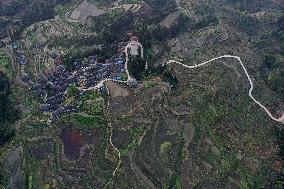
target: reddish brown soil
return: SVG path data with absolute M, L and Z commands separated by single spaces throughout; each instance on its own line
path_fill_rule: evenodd
M 80 150 L 82 146 L 81 135 L 79 132 L 68 130 L 70 129 L 65 129 L 63 132 L 62 138 L 64 143 L 64 153 L 67 159 L 72 161 L 78 159 L 80 156 Z

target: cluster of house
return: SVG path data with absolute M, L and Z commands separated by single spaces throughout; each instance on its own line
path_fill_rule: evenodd
M 124 59 L 120 56 L 115 58 L 112 58 L 107 60 L 103 63 L 98 63 L 95 56 L 91 57 L 89 57 L 90 61 L 90 64 L 86 65 L 85 64 L 81 65 L 76 62 L 75 63 L 75 70 L 73 74 L 76 78 L 80 78 L 81 83 L 83 83 L 83 87 L 88 88 L 92 87 L 99 83 L 99 81 L 109 78 L 119 80 L 123 80 L 122 76 L 125 71 Z
M 19 64 L 24 65 L 27 63 L 25 55 L 23 50 L 16 50 L 16 54 Z
M 75 112 L 79 105 L 64 105 L 66 95 L 69 87 L 73 85 L 79 88 L 87 88 L 95 86 L 102 80 L 109 78 L 117 80 L 122 80 L 125 69 L 125 59 L 121 56 L 117 56 L 107 60 L 103 63 L 99 63 L 96 56 L 89 56 L 88 59 L 88 63 L 83 63 L 79 60 L 76 60 L 74 63 L 75 70 L 71 72 L 67 70 L 65 66 L 62 64 L 57 65 L 55 72 L 50 73 L 44 77 L 42 77 L 35 82 L 26 74 L 23 76 L 22 80 L 27 83 L 37 96 L 41 98 L 43 101 L 39 108 L 43 112 L 49 112 L 51 115 L 50 119 L 56 119 L 61 115 L 66 112 Z M 102 93 L 106 92 L 106 87 L 102 87 L 98 90 Z M 80 95 L 84 95 L 85 92 L 80 91 Z

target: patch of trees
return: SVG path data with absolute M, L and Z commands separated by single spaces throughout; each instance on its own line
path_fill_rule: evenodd
M 258 20 L 251 17 L 244 13 L 241 13 L 238 19 L 238 28 L 243 32 L 248 34 L 249 35 L 253 35 L 258 32 L 259 28 L 261 23 Z
M 279 62 L 279 61 L 276 56 L 271 55 L 267 55 L 264 59 L 263 64 L 261 68 L 261 72 L 264 79 L 268 86 L 275 92 L 283 99 L 284 97 L 284 67 L 283 62 Z
M 178 81 L 177 77 L 173 75 L 171 71 L 167 70 L 166 69 L 163 73 L 162 77 L 163 81 L 168 82 L 174 90 L 175 89 L 178 87 Z
M 194 8 L 194 12 L 195 11 L 197 15 L 202 16 L 203 19 L 193 25 L 192 28 L 194 30 L 198 30 L 209 26 L 210 25 L 217 25 L 219 23 L 219 19 L 216 17 L 214 9 L 207 5 L 199 5 Z
M 76 60 L 79 60 L 83 58 L 84 56 L 84 52 L 80 50 L 76 51 L 72 51 L 67 53 L 63 56 L 61 57 L 62 59 L 63 64 L 65 65 L 67 70 L 69 71 L 73 71 L 75 68 L 75 64 L 74 64 Z
M 132 14 L 130 13 L 124 13 L 119 11 L 115 11 L 114 10 L 113 15 L 105 15 L 93 18 L 94 25 L 93 27 L 93 31 L 97 33 L 98 33 L 98 37 L 96 37 L 96 43 L 103 44 L 104 44 L 103 49 L 104 47 L 104 53 L 107 57 L 111 57 L 114 53 L 116 53 L 118 45 L 121 41 L 126 41 L 126 35 L 128 31 L 133 29 L 135 20 Z
M 67 93 L 69 97 L 75 97 L 79 94 L 79 90 L 77 89 L 76 85 L 72 85 L 70 86 L 69 87 Z
M 173 89 L 176 89 L 178 86 L 178 82 L 179 84 L 177 77 L 173 75 L 172 71 L 168 70 L 166 66 L 159 64 L 157 65 L 149 65 L 149 73 L 153 75 L 160 76 L 162 80 L 169 83 Z
M 112 23 L 110 24 L 103 29 L 101 39 L 102 42 L 108 45 L 117 41 L 121 41 L 125 36 L 128 30 L 130 30 L 133 28 L 134 20 L 133 15 L 131 14 L 125 13 L 121 15 L 120 15 L 116 18 L 112 18 L 110 22 Z
M 187 31 L 190 26 L 191 22 L 190 18 L 187 15 L 182 13 L 177 19 L 176 23 L 169 29 L 170 35 L 170 37 L 175 37 L 180 34 Z
M 144 59 L 139 56 L 131 56 L 128 63 L 128 68 L 131 75 L 138 80 L 141 80 L 143 77 L 144 72 L 145 74 L 145 69 L 146 63 L 145 59 Z
M 143 45 L 145 49 L 151 48 L 151 47 L 153 43 L 164 42 L 169 39 L 170 35 L 170 32 L 167 28 L 163 28 L 159 26 L 149 28 L 146 23 L 143 23 L 141 24 L 135 28 L 135 32 L 134 30 L 135 35 L 139 36 L 139 40 Z
M 1 124 L 0 131 L 0 145 L 4 144 L 8 141 L 14 136 L 15 132 L 11 125 L 12 124 L 20 117 L 20 112 L 13 107 L 9 99 L 10 91 L 9 81 L 8 80 L 4 73 L 0 72 L 0 126 Z
M 207 17 L 207 18 L 196 23 L 193 27 L 194 30 L 199 30 L 203 28 L 208 27 L 210 25 L 216 25 L 220 22 L 219 21 L 217 17 Z
M 81 60 L 86 57 L 93 55 L 93 51 L 89 50 L 83 51 L 79 49 L 77 50 L 70 51 L 60 58 L 62 58 L 62 61 L 64 65 L 65 65 L 67 70 L 69 71 L 73 71 L 75 68 L 75 64 L 74 64 L 77 60 Z

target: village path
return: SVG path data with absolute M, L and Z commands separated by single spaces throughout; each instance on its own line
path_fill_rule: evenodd
M 122 162 L 121 158 L 121 154 L 119 150 L 117 149 L 119 148 L 116 148 L 112 141 L 113 129 L 112 125 L 110 124 L 112 123 L 107 124 L 109 125 L 110 133 L 109 140 L 110 144 L 115 151 L 117 152 L 118 158 L 118 162 L 116 167 L 112 173 L 112 176 L 108 181 L 103 188 L 105 189 L 110 184 L 114 177 Z
M 170 60 L 166 63 L 169 64 L 178 64 L 184 67 L 191 69 L 193 69 L 207 65 L 214 62 L 214 61 L 225 58 L 230 58 L 237 59 L 238 61 L 241 65 L 250 84 L 250 88 L 248 94 L 251 99 L 261 108 L 266 112 L 271 119 L 284 125 L 284 113 L 282 113 L 282 116 L 278 118 L 274 117 L 272 114 L 262 103 L 255 99 L 252 93 L 253 89 L 254 89 L 254 85 L 250 76 L 240 57 L 231 55 L 223 55 L 218 57 L 217 57 L 199 64 L 192 66 L 186 65 L 178 61 L 174 60 Z

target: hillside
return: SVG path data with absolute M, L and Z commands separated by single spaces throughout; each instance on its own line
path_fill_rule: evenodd
M 282 122 L 271 119 L 267 111 L 277 118 L 281 116 L 284 110 L 284 0 L 143 0 L 108 0 L 64 1 L 48 0 L 42 1 L 8 0 L 0 2 L 0 38 L 11 36 L 11 41 L 5 42 L 0 50 L 0 123 L 6 126 L 0 129 L 0 188 L 102 188 L 173 189 L 233 189 L 254 188 L 277 189 L 283 188 L 284 135 Z M 231 55 L 242 60 L 243 66 L 236 58 L 224 57 L 202 66 L 195 66 L 223 55 Z

